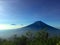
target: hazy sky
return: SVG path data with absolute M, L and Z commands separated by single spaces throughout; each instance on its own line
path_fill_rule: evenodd
M 60 0 L 0 0 L 0 24 L 20 24 L 27 25 L 33 23 L 33 22 L 41 20 L 42 21 L 50 25 L 58 27 L 60 26 Z

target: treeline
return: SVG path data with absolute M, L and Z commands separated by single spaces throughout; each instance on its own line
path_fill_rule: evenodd
M 19 37 L 16 36 L 18 35 L 14 35 L 13 38 L 8 39 L 10 40 L 6 40 L 0 39 L 0 45 L 60 45 L 60 37 L 54 36 L 56 37 L 49 37 L 49 34 L 47 32 L 43 31 L 37 32 L 34 34 L 33 33 L 29 31 L 29 32 L 26 33 L 26 35 L 23 35 Z

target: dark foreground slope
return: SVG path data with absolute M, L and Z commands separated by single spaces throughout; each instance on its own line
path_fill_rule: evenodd
M 24 35 L 27 31 L 38 32 L 36 31 L 41 31 L 41 30 L 45 31 L 49 33 L 49 36 L 59 36 L 60 34 L 60 30 L 48 25 L 41 21 L 38 21 L 25 27 L 13 30 L 8 30 L 0 31 L 0 37 L 3 38 L 7 38 L 12 36 L 16 34 L 17 35 L 19 36 Z

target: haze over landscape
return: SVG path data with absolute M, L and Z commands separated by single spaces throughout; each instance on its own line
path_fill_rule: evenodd
M 0 0 L 0 45 L 60 45 L 60 0 Z
M 13 29 L 16 28 L 23 27 L 33 23 L 33 22 L 38 21 L 42 21 L 54 27 L 59 28 L 60 28 L 60 0 L 0 0 L 0 25 L 0 29 L 3 29 L 1 26 L 5 27 L 4 28 L 4 29 L 8 29 L 8 28 L 11 29 L 11 28 Z M 12 27 L 11 23 L 12 24 L 17 24 L 15 25 L 14 26 L 13 28 Z M 6 26 L 10 26 L 7 28 L 6 27 Z

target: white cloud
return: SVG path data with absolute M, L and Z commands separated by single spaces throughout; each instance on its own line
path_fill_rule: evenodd
M 4 24 L 0 24 L 0 30 L 6 30 L 11 29 L 15 29 L 23 27 L 24 26 L 18 25 L 14 25 Z

